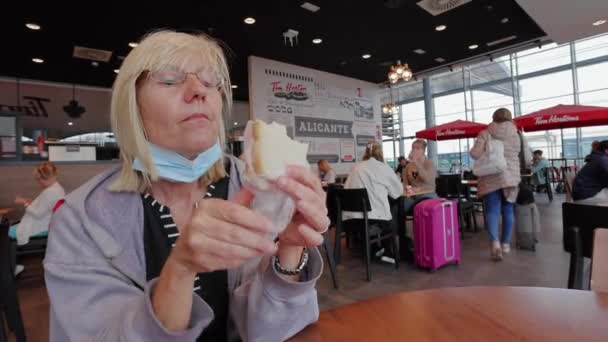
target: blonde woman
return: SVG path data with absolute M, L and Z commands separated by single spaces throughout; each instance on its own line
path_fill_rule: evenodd
M 345 183 L 345 189 L 362 188 L 367 189 L 371 207 L 371 211 L 368 215 L 370 220 L 390 221 L 392 218 L 388 197 L 395 199 L 399 198 L 403 193 L 403 187 L 401 181 L 388 164 L 384 163 L 382 148 L 379 142 L 369 142 L 361 163 L 357 164 L 348 177 Z M 343 216 L 344 220 L 353 219 L 363 219 L 363 213 L 348 212 L 344 211 Z
M 46 282 L 51 302 L 50 341 L 283 341 L 319 318 L 315 286 L 322 269 L 322 261 L 315 247 L 322 243 L 322 233 L 328 226 L 323 190 L 317 177 L 307 169 L 294 167 L 276 185 L 295 199 L 298 211 L 275 245 L 271 220 L 247 208 L 253 194 L 240 187 L 244 164 L 240 160 L 223 154 L 225 116 L 230 114 L 232 101 L 231 88 L 226 61 L 220 45 L 209 37 L 161 30 L 146 37 L 125 59 L 113 87 L 111 110 L 112 126 L 121 150 L 122 166 L 99 175 L 67 197 L 64 205 L 54 216 L 51 226 L 59 228 L 50 237 L 45 263 Z
M 476 161 L 484 154 L 489 139 L 496 139 L 502 141 L 504 145 L 504 154 L 507 164 L 507 169 L 501 173 L 480 177 L 478 181 L 478 196 L 483 199 L 486 213 L 487 228 L 490 242 L 491 258 L 495 261 L 501 261 L 504 254 L 510 253 L 510 243 L 514 219 L 514 206 L 519 190 L 518 186 L 521 180 L 519 153 L 523 148 L 524 160 L 530 163 L 532 158 L 525 139 L 519 137 L 517 129 L 512 120 L 512 113 L 507 108 L 500 108 L 493 113 L 493 121 L 489 124 L 487 129 L 480 132 L 470 153 Z M 499 220 L 502 213 L 502 238 L 499 234 Z M 521 147 L 521 141 L 525 143 Z
M 408 157 L 410 161 L 404 169 L 402 177 L 404 187 L 411 186 L 413 192 L 421 191 L 426 193 L 404 198 L 403 203 L 404 213 L 410 215 L 412 210 L 417 203 L 425 199 L 433 198 L 437 197 L 436 192 L 436 186 L 437 170 L 432 160 L 426 158 L 426 154 L 427 142 L 422 139 L 416 139 L 412 144 L 412 148 Z
M 57 180 L 58 175 L 56 166 L 50 162 L 45 162 L 34 169 L 33 174 L 35 180 L 43 191 L 33 200 L 18 196 L 16 197 L 15 204 L 24 206 L 26 212 L 18 224 L 11 227 L 9 231 L 9 237 L 17 241 L 17 245 L 24 245 L 28 243 L 31 237 L 43 237 L 47 235 L 53 209 L 59 200 L 65 197 L 65 192 L 62 186 Z M 25 266 L 21 265 L 16 265 L 15 270 L 16 275 L 22 272 Z
M 322 159 L 318 161 L 319 178 L 320 178 L 323 185 L 332 184 L 336 182 L 336 174 L 335 172 L 329 163 L 326 159 Z

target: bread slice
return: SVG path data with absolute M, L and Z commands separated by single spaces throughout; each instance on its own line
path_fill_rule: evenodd
M 307 167 L 309 166 L 307 159 L 308 144 L 295 141 L 288 137 L 286 131 L 286 127 L 275 122 L 268 124 L 259 120 L 255 120 L 252 124 L 252 133 L 253 143 L 251 163 L 256 175 L 264 177 L 268 179 L 275 179 L 284 174 L 286 170 L 286 165 L 299 165 Z

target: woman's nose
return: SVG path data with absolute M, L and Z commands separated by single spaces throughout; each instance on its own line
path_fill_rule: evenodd
M 187 74 L 184 83 L 184 97 L 185 101 L 189 103 L 194 100 L 199 99 L 205 101 L 208 89 L 204 84 L 202 84 L 194 74 Z

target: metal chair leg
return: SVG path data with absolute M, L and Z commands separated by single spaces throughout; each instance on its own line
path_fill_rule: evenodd
M 328 240 L 326 239 L 325 238 L 322 246 L 326 255 L 326 256 L 329 266 L 333 284 L 335 289 L 338 289 L 337 272 L 336 264 L 335 262 L 333 253 L 331 253 L 330 248 L 330 244 Z

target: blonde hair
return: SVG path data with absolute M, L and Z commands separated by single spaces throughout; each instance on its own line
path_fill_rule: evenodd
M 57 169 L 55 165 L 53 163 L 49 162 L 44 162 L 34 169 L 34 176 L 38 178 L 43 180 L 47 180 L 51 178 L 57 177 Z
M 512 121 L 512 114 L 508 109 L 504 108 L 498 108 L 493 114 L 493 122 L 499 123 L 508 121 Z
M 375 141 L 370 141 L 372 142 L 369 142 L 366 148 L 363 158 L 363 160 L 368 160 L 372 157 L 379 161 L 384 162 L 383 154 L 381 144 Z
M 137 90 L 142 77 L 148 72 L 158 71 L 170 66 L 182 66 L 191 58 L 198 58 L 214 70 L 223 81 L 220 86 L 223 104 L 222 119 L 218 121 L 219 143 L 224 147 L 225 137 L 224 120 L 230 115 L 232 107 L 232 93 L 227 62 L 219 42 L 204 34 L 191 34 L 165 30 L 161 30 L 149 34 L 142 39 L 137 47 L 132 50 L 124 60 L 113 86 L 111 104 L 111 122 L 113 131 L 120 149 L 122 168 L 119 176 L 109 189 L 113 191 L 133 191 L 142 192 L 150 188 L 153 181 L 158 181 L 158 174 L 151 157 L 141 115 L 137 101 Z M 223 164 L 223 158 L 220 159 L 198 182 L 204 185 L 212 183 L 226 175 Z M 142 162 L 146 172 L 135 171 L 132 167 L 133 163 L 136 158 Z
M 412 142 L 412 147 L 416 144 L 418 143 L 422 145 L 424 151 L 425 149 L 426 151 L 427 145 L 427 144 L 426 140 L 422 139 L 417 139 Z

